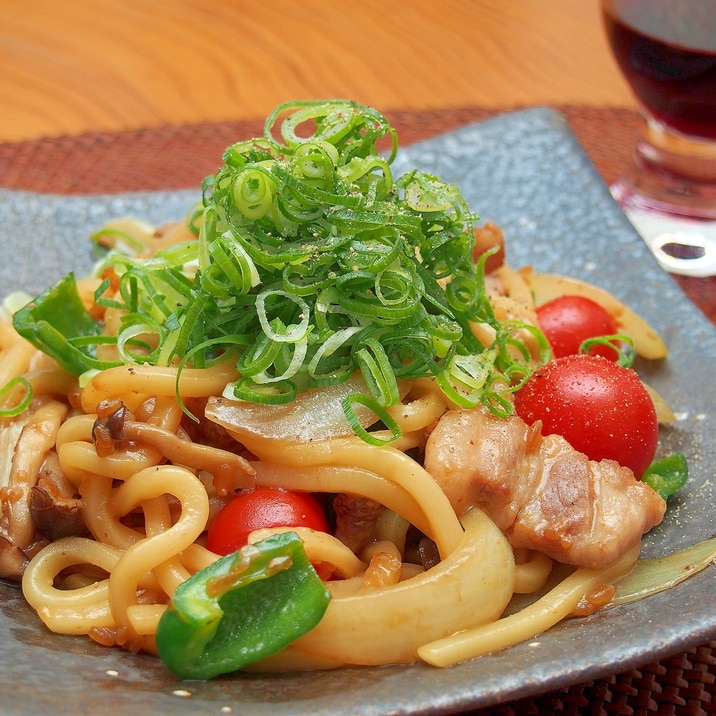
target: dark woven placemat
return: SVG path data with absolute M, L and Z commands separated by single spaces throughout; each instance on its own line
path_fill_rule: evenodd
M 110 193 L 126 191 L 191 188 L 198 186 L 203 178 L 218 168 L 224 148 L 237 140 L 262 135 L 263 120 L 244 121 L 166 126 L 119 133 L 103 132 L 0 144 L 0 185 L 4 187 L 54 193 Z M 638 121 L 635 113 L 629 110 L 564 106 L 559 107 L 605 180 L 610 183 L 628 162 Z M 402 111 L 386 113 L 399 134 L 401 146 L 509 111 L 474 107 L 427 111 Z
M 172 126 L 117 133 L 103 132 L 0 144 L 0 187 L 61 194 L 109 193 L 198 187 L 205 176 L 214 172 L 220 163 L 222 150 L 234 141 L 260 135 L 264 122 L 258 120 Z M 539 714 L 613 714 L 639 716 L 655 713 L 694 716 L 715 712 L 716 639 L 685 652 L 627 672 L 470 713 L 474 716 L 517 716 Z M 628 164 L 639 119 L 634 112 L 623 109 L 564 106 L 560 109 L 603 179 L 610 184 Z M 409 111 L 388 113 L 403 146 L 508 111 L 466 106 L 458 109 L 413 112 Z M 690 298 L 716 323 L 716 279 L 674 278 Z

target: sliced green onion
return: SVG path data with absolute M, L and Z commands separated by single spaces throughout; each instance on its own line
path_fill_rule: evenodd
M 263 335 L 258 338 L 254 344 L 243 351 L 237 363 L 237 370 L 245 377 L 251 377 L 265 372 L 274 363 L 281 349 L 281 344 L 268 338 L 267 336 Z
M 340 256 L 341 265 L 345 269 L 351 271 L 366 270 L 374 273 L 378 273 L 386 269 L 397 259 L 402 247 L 402 242 L 396 227 L 384 227 L 380 229 L 369 229 L 361 232 L 349 243 L 346 253 Z
M 238 210 L 249 220 L 257 220 L 265 216 L 271 208 L 277 193 L 276 183 L 270 172 L 263 167 L 255 164 L 251 166 L 244 166 L 235 177 L 232 189 L 234 202 Z
M 289 348 L 286 344 L 278 343 L 281 349 L 279 356 L 283 360 L 274 362 L 275 368 L 279 371 L 278 375 L 271 375 L 267 369 L 253 376 L 253 381 L 258 384 L 275 383 L 282 383 L 295 376 L 299 371 L 303 365 L 307 354 L 308 342 L 305 336 L 303 338 L 291 344 L 290 359 L 286 361 L 285 355 Z M 284 355 L 280 356 L 283 351 Z
M 488 381 L 497 353 L 491 349 L 480 354 L 462 355 L 454 355 L 448 363 L 447 368 L 437 375 L 437 382 L 447 397 L 459 406 L 465 408 L 476 407 L 481 401 L 482 390 Z
M 10 418 L 18 416 L 27 409 L 32 401 L 33 395 L 32 387 L 29 381 L 23 376 L 15 376 L 0 389 L 0 399 L 11 393 L 16 388 L 20 385 L 23 389 L 22 398 L 14 405 L 6 407 L 0 407 L 0 417 L 5 418 Z
M 520 334 L 524 334 L 532 339 L 536 345 L 538 353 L 537 360 L 542 365 L 551 359 L 551 348 L 545 336 L 539 328 L 523 322 L 513 320 L 497 325 L 494 346 L 497 353 L 495 363 L 500 375 L 505 378 L 511 392 L 518 390 L 530 375 L 531 351 Z
M 147 250 L 147 246 L 138 239 L 132 236 L 126 231 L 110 227 L 104 227 L 90 235 L 90 239 L 96 246 L 96 247 L 105 251 L 112 250 L 117 250 L 129 255 L 135 255 Z
M 402 430 L 397 422 L 375 398 L 361 394 L 354 394 L 346 397 L 342 402 L 344 414 L 354 433 L 367 443 L 372 445 L 381 446 L 386 445 L 402 436 Z M 361 405 L 370 409 L 390 432 L 390 438 L 386 439 L 381 438 L 366 430 L 362 425 L 355 410 L 355 405 Z
M 219 237 L 210 245 L 209 250 L 213 263 L 208 269 L 216 268 L 225 276 L 228 283 L 226 290 L 228 295 L 235 293 L 243 296 L 260 283 L 260 275 L 253 261 L 242 245 L 234 241 L 231 232 L 227 232 Z M 202 276 L 202 285 L 205 285 L 206 271 Z
M 302 298 L 282 290 L 267 290 L 261 292 L 256 299 L 256 310 L 261 327 L 264 333 L 269 339 L 277 342 L 294 343 L 304 339 L 310 329 L 311 310 L 307 302 Z M 269 316 L 268 302 L 275 302 L 275 298 L 283 298 L 296 305 L 299 322 L 286 327 L 282 330 L 276 330 Z
M 463 334 L 462 327 L 454 320 L 448 316 L 441 314 L 427 314 L 422 324 L 426 331 L 435 339 L 451 343 L 459 341 Z
M 322 343 L 315 352 L 307 367 L 307 372 L 310 378 L 320 384 L 325 384 L 325 381 L 336 382 L 341 382 L 345 373 L 349 376 L 354 370 L 354 366 L 351 360 L 349 343 L 354 336 L 364 329 L 359 326 L 353 326 L 333 332 Z M 333 362 L 329 370 L 321 370 L 321 364 L 333 356 L 341 349 L 348 349 L 342 359 Z
M 282 286 L 284 290 L 297 296 L 309 296 L 316 294 L 330 286 L 334 278 L 330 265 L 324 267 L 321 262 L 314 262 L 311 264 L 303 263 L 295 265 L 285 265 L 282 271 Z
M 292 381 L 285 381 L 268 385 L 258 385 L 249 378 L 242 378 L 232 384 L 227 385 L 222 394 L 226 398 L 234 400 L 243 400 L 259 404 L 284 404 L 292 402 L 295 398 L 297 393 L 297 386 Z
M 624 367 L 632 367 L 636 356 L 633 339 L 625 334 L 614 334 L 610 335 L 600 336 L 587 339 L 580 344 L 579 349 L 579 353 L 589 353 L 591 348 L 595 346 L 606 346 L 614 350 L 617 355 L 615 362 Z
M 335 284 L 338 301 L 348 312 L 369 318 L 377 322 L 390 324 L 402 321 L 412 315 L 420 307 L 420 294 L 406 283 L 402 283 L 406 291 L 398 302 L 389 303 L 378 297 L 381 277 L 375 277 L 370 271 L 357 271 L 351 274 L 345 274 L 337 278 Z
M 479 284 L 471 274 L 462 273 L 454 276 L 446 288 L 446 293 L 449 304 L 457 313 L 474 313 L 476 307 L 482 299 L 482 295 Z
M 164 331 L 160 324 L 154 321 L 150 317 L 139 314 L 130 314 L 123 317 L 117 336 L 117 348 L 120 356 L 125 364 L 156 363 L 156 355 L 160 349 Z M 141 350 L 136 353 L 130 350 L 133 345 Z M 155 342 L 157 347 L 152 346 Z M 152 342 L 152 338 L 157 339 Z
M 359 348 L 355 350 L 353 356 L 373 396 L 377 399 L 378 403 L 384 406 L 392 406 L 399 400 L 400 396 L 395 374 L 383 347 L 375 338 L 365 338 L 359 344 Z
M 193 343 L 192 338 L 197 331 L 195 330 L 209 302 L 209 295 L 205 293 L 199 293 L 194 295 L 192 299 L 180 318 L 177 317 L 177 326 L 172 332 L 173 340 L 166 341 L 162 348 L 163 355 L 160 364 L 168 365 L 172 355 L 184 355 Z M 203 331 L 199 330 L 199 334 L 203 336 Z
M 404 181 L 404 197 L 407 205 L 414 210 L 421 213 L 443 212 L 460 207 L 464 202 L 457 187 L 446 184 L 437 178 L 428 174 L 412 171 Z

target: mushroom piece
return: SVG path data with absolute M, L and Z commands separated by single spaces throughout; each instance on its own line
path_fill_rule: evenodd
M 70 536 L 83 536 L 87 534 L 88 530 L 84 520 L 84 503 L 82 499 L 74 497 L 65 497 L 55 494 L 45 486 L 36 485 L 31 489 L 30 498 L 30 512 L 36 528 L 45 538 L 51 541 Z
M 76 493 L 73 485 L 63 474 L 57 454 L 53 449 L 47 455 L 39 471 L 37 480 L 30 490 L 29 507 L 31 517 L 37 531 L 45 538 L 51 541 L 69 536 L 83 536 L 89 533 L 84 520 L 84 502 Z
M 26 558 L 30 558 L 47 542 L 36 528 L 31 514 L 30 499 L 32 489 L 42 477 L 42 470 L 47 458 L 53 451 L 57 432 L 68 411 L 68 406 L 54 399 L 39 404 L 27 420 L 17 424 L 19 435 L 16 430 L 6 434 L 3 429 L 3 445 L 7 444 L 7 436 L 16 437 L 15 444 L 8 445 L 11 457 L 7 462 L 7 468 L 0 478 L 0 535 L 11 547 L 0 552 L 0 576 L 17 578 L 17 568 L 20 558 L 13 550 L 18 550 Z

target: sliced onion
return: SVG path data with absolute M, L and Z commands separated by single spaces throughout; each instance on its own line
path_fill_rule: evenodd
M 209 398 L 205 413 L 207 418 L 229 430 L 239 440 L 250 439 L 272 440 L 293 443 L 354 435 L 353 429 L 346 418 L 341 402 L 349 395 L 360 394 L 367 396 L 372 395 L 359 372 L 343 383 L 299 393 L 294 401 L 280 405 L 267 405 L 216 397 Z M 368 428 L 378 420 L 376 414 L 368 408 L 356 403 L 355 412 L 363 428 Z M 399 381 L 400 395 L 406 395 L 408 385 L 407 381 Z
M 616 591 L 614 596 L 606 607 L 610 607 L 636 601 L 673 587 L 702 570 L 716 561 L 716 537 L 712 537 L 683 550 L 658 558 L 639 560 L 631 572 L 615 583 Z
M 512 550 L 505 536 L 484 513 L 475 508 L 463 516 L 465 531 L 456 549 L 435 567 L 394 585 L 343 593 L 338 587 L 320 623 L 283 651 L 252 666 L 252 670 L 285 670 L 285 666 L 294 665 L 292 655 L 297 649 L 306 656 L 301 669 L 347 664 L 372 665 L 417 662 L 418 649 L 424 644 L 465 629 L 493 622 L 500 617 L 513 592 L 514 584 L 514 560 Z

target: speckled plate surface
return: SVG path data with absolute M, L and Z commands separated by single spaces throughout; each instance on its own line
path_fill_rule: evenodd
M 448 669 L 424 666 L 368 668 L 270 676 L 243 674 L 206 683 L 178 683 L 156 659 L 96 647 L 88 639 L 50 635 L 24 603 L 18 590 L 0 584 L 0 712 L 30 714 L 137 713 L 168 714 L 359 714 L 453 713 L 543 692 L 622 671 L 679 652 L 716 636 L 716 611 L 713 607 L 716 570 L 713 566 L 671 591 L 579 621 L 568 621 L 530 643 Z M 716 331 L 686 299 L 671 278 L 662 272 L 615 204 L 561 117 L 551 110 L 534 108 L 470 126 L 403 150 L 395 172 L 418 166 L 459 184 L 473 209 L 504 227 L 508 243 L 508 260 L 514 266 L 530 263 L 540 271 L 564 273 L 598 283 L 626 301 L 658 329 L 672 349 L 669 360 L 645 367 L 647 379 L 669 400 L 680 420 L 662 433 L 662 451 L 682 450 L 690 460 L 691 479 L 659 528 L 646 539 L 645 553 L 656 556 L 712 536 L 714 509 Z M 199 194 L 191 192 L 95 197 L 52 197 L 0 191 L 0 276 L 3 293 L 19 288 L 37 292 L 69 270 L 86 271 L 93 261 L 87 246 L 87 233 L 110 217 L 131 214 L 157 222 L 181 217 Z

